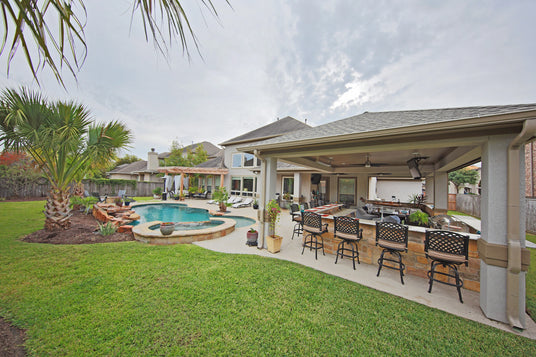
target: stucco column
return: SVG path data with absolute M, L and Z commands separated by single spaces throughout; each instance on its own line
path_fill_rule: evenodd
M 434 214 L 446 214 L 448 210 L 448 172 L 435 172 L 434 179 Z
M 299 201 L 301 194 L 301 174 L 299 173 L 294 173 L 294 184 L 293 193 L 294 191 L 293 198 L 293 202 L 295 203 L 299 203 Z
M 426 191 L 426 197 L 425 202 L 434 204 L 432 203 L 434 203 L 435 194 L 434 196 L 434 189 L 435 183 L 434 176 L 431 175 L 426 177 L 425 189 Z M 447 194 L 448 192 L 448 187 L 447 189 Z
M 377 197 L 376 192 L 377 178 L 375 177 L 370 177 L 368 180 L 369 185 L 368 190 L 368 199 L 371 200 L 376 200 Z
M 365 199 L 365 201 L 368 197 L 369 185 L 369 179 L 367 174 L 361 174 L 357 176 L 357 195 L 355 204 L 358 206 L 362 206 L 365 204 L 359 200 L 361 197 Z
M 264 190 L 265 194 L 264 198 L 265 202 L 261 202 L 261 211 L 265 218 L 265 208 L 267 204 L 270 200 L 275 199 L 277 178 L 277 158 L 266 158 L 264 163 L 261 167 L 261 176 L 263 176 L 265 180 L 261 183 L 262 187 L 261 190 Z M 269 225 L 267 221 L 264 225 L 263 237 L 269 236 Z M 267 248 L 266 243 L 266 239 L 262 239 L 263 248 Z M 263 174 L 262 169 L 266 169 Z
M 482 156 L 482 168 L 481 172 L 482 180 L 481 211 L 481 239 L 487 243 L 495 244 L 507 247 L 507 177 L 508 172 L 507 159 L 507 148 L 516 135 L 491 136 L 483 147 Z M 480 282 L 480 306 L 485 315 L 489 318 L 503 322 L 508 323 L 507 310 L 507 267 L 503 267 L 489 264 L 481 259 Z M 522 324 L 525 325 L 525 278 L 526 272 L 519 272 L 520 280 L 517 293 L 519 297 L 519 314 Z M 524 235 L 525 210 L 521 207 L 519 219 L 520 231 Z M 524 165 L 520 165 L 520 177 L 524 179 Z M 521 179 L 519 183 L 523 188 L 524 183 Z M 520 159 L 522 164 L 522 153 L 520 153 Z M 521 236 L 523 245 L 525 239 Z

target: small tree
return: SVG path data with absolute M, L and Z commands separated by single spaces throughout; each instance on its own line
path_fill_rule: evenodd
M 458 193 L 460 187 L 464 184 L 476 184 L 478 180 L 478 172 L 475 170 L 470 170 L 465 168 L 456 171 L 450 172 L 448 176 L 449 181 L 455 185 L 456 189 L 456 193 Z

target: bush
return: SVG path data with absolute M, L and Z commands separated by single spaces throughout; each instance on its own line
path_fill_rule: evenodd
M 103 236 L 107 236 L 113 234 L 117 231 L 117 227 L 111 222 L 110 221 L 105 224 L 100 224 L 99 222 L 99 234 L 101 234 Z
M 410 223 L 412 223 L 423 226 L 428 226 L 428 215 L 420 210 L 418 210 L 409 215 L 409 219 Z

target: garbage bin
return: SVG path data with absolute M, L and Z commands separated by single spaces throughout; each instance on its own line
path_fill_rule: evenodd
M 167 200 L 167 193 L 165 192 L 163 193 L 162 194 L 162 200 Z

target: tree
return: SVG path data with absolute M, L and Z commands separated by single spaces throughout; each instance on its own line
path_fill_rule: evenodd
M 61 72 L 61 67 L 66 66 L 76 79 L 76 71 L 80 70 L 86 57 L 87 47 L 84 32 L 87 14 L 84 0 L 0 0 L 0 9 L 4 26 L 4 41 L 0 50 L 0 54 L 4 53 L 7 42 L 11 43 L 8 53 L 8 74 L 9 65 L 15 56 L 17 49 L 22 48 L 31 72 L 38 83 L 37 69 L 47 66 L 51 69 L 59 83 L 65 86 Z M 132 19 L 138 11 L 141 16 L 147 42 L 150 35 L 153 39 L 154 45 L 166 56 L 168 49 L 167 39 L 172 40 L 178 36 L 183 53 L 190 59 L 189 44 L 190 38 L 199 54 L 199 44 L 183 6 L 179 0 L 132 0 Z M 218 14 L 211 0 L 199 0 L 208 12 L 217 18 Z M 12 39 L 8 40 L 11 26 L 13 26 Z
M 197 165 L 208 160 L 208 155 L 206 151 L 202 145 L 197 145 L 193 151 L 189 147 L 185 149 L 180 143 L 174 140 L 172 143 L 170 150 L 170 154 L 168 158 L 166 158 L 165 163 L 166 166 L 175 166 L 192 167 Z
M 469 184 L 476 184 L 478 180 L 478 173 L 476 170 L 472 170 L 466 168 L 451 172 L 448 175 L 449 181 L 455 185 L 456 189 L 456 193 L 458 193 L 460 186 L 466 183 Z
M 133 155 L 128 154 L 121 158 L 119 158 L 117 159 L 114 164 L 114 167 L 121 166 L 119 165 L 134 163 L 134 162 L 141 161 L 141 159 L 134 155 Z
M 23 151 L 29 154 L 39 166 L 51 186 L 45 208 L 45 229 L 51 230 L 67 229 L 70 225 L 69 191 L 72 183 L 84 175 L 90 167 L 106 161 L 118 150 L 128 145 L 132 138 L 129 130 L 121 123 L 116 121 L 105 124 L 98 124 L 91 119 L 89 111 L 81 105 L 71 102 L 49 102 L 38 94 L 23 88 L 19 91 L 5 89 L 0 97 L 0 143 L 7 149 L 19 152 Z

